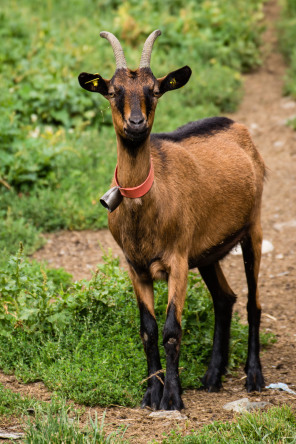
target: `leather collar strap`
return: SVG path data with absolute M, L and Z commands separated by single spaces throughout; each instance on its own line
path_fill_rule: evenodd
M 118 165 L 116 166 L 115 173 L 115 180 L 116 184 L 119 188 L 119 190 L 122 196 L 130 198 L 139 198 L 145 195 L 151 188 L 154 181 L 154 171 L 152 157 L 151 160 L 151 165 L 149 173 L 147 179 L 140 185 L 136 187 L 127 188 L 121 187 L 118 183 L 117 177 Z

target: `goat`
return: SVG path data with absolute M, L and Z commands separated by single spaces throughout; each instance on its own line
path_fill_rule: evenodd
M 149 406 L 153 409 L 180 410 L 183 406 L 178 368 L 181 339 L 181 317 L 186 294 L 188 270 L 197 267 L 211 294 L 214 303 L 215 323 L 212 354 L 208 368 L 202 380 L 204 387 L 210 392 L 221 389 L 221 376 L 226 372 L 232 311 L 236 297 L 226 280 L 219 263 L 236 244 L 241 243 L 248 288 L 248 301 L 247 305 L 249 329 L 248 354 L 245 370 L 247 391 L 261 391 L 264 383 L 259 355 L 259 329 L 261 313 L 257 283 L 261 256 L 262 233 L 260 219 L 261 198 L 265 173 L 264 163 L 254 144 L 246 127 L 225 117 L 215 117 L 189 123 L 172 132 L 156 134 L 150 134 L 158 100 L 164 93 L 185 86 L 191 75 L 191 68 L 185 66 L 161 78 L 155 78 L 150 68 L 150 61 L 154 41 L 162 33 L 156 29 L 146 40 L 138 69 L 130 70 L 127 65 L 121 44 L 113 34 L 103 31 L 100 35 L 108 40 L 112 46 L 116 62 L 116 72 L 110 80 L 104 79 L 98 74 L 80 73 L 79 82 L 85 90 L 102 94 L 110 103 L 117 142 L 117 166 L 111 189 L 102 199 L 102 203 L 109 209 L 108 220 L 110 231 L 126 257 L 133 286 L 140 312 L 140 333 L 147 359 L 148 373 L 148 385 L 141 406 Z M 158 348 L 158 330 L 154 309 L 153 280 L 162 279 L 168 281 L 168 300 L 166 321 L 163 332 L 163 343 L 166 354 L 166 373 L 164 378 Z M 114 193 L 118 196 L 109 203 L 108 196 Z

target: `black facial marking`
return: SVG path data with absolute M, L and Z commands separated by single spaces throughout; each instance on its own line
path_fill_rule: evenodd
M 147 120 L 148 118 L 152 108 L 153 98 L 149 87 L 146 86 L 143 88 L 145 100 L 146 112 Z
M 228 130 L 234 121 L 228 118 L 224 117 L 213 117 L 191 122 L 179 128 L 172 132 L 168 133 L 160 133 L 151 135 L 152 140 L 155 139 L 161 139 L 170 141 L 175 142 L 179 142 L 183 140 L 191 137 L 206 136 L 211 136 L 219 132 Z
M 118 88 L 118 92 L 117 90 L 115 98 L 116 102 L 116 106 L 118 110 L 121 114 L 123 119 L 124 119 L 124 113 L 125 95 L 125 88 L 121 86 L 119 87 Z
M 128 74 L 129 76 L 130 77 L 134 79 L 137 78 L 138 74 L 137 71 L 134 71 L 130 70 Z

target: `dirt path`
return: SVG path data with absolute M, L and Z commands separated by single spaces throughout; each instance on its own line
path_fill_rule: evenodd
M 296 303 L 296 205 L 295 201 L 296 189 L 296 133 L 286 126 L 287 119 L 296 115 L 296 102 L 282 96 L 283 77 L 285 68 L 282 57 L 278 52 L 274 26 L 274 22 L 280 12 L 274 0 L 266 4 L 266 18 L 267 30 L 264 37 L 264 63 L 261 69 L 245 77 L 245 97 L 238 112 L 229 117 L 247 125 L 269 168 L 269 178 L 265 185 L 262 215 L 264 238 L 272 242 L 275 250 L 263 256 L 260 277 L 261 298 L 263 310 L 262 327 L 274 332 L 279 342 L 263 353 L 262 360 L 266 383 L 284 382 L 296 391 Z M 106 429 L 111 430 L 123 425 L 129 425 L 125 437 L 136 443 L 145 443 L 154 439 L 161 443 L 162 433 L 167 433 L 174 427 L 186 433 L 214 420 L 227 420 L 233 418 L 233 414 L 221 408 L 227 402 L 247 396 L 244 389 L 244 374 L 241 369 L 237 374 L 228 376 L 221 392 L 217 394 L 211 394 L 195 391 L 186 391 L 183 396 L 186 407 L 184 414 L 188 416 L 188 421 L 156 420 L 150 419 L 148 410 L 117 408 L 108 408 L 105 419 Z M 64 232 L 48 235 L 48 244 L 34 255 L 37 260 L 47 259 L 51 266 L 65 267 L 76 279 L 89 278 L 100 258 L 98 243 L 105 249 L 112 248 L 113 252 L 121 257 L 121 253 L 107 230 L 97 232 Z M 235 307 L 245 321 L 246 287 L 241 256 L 230 255 L 222 264 L 231 285 L 239 297 Z M 287 402 L 296 408 L 296 397 L 282 392 L 266 390 L 260 394 L 255 393 L 248 396 L 252 400 L 266 400 L 275 405 Z M 26 386 L 17 383 L 15 378 L 2 375 L 0 381 L 17 391 L 26 391 Z M 103 413 L 103 409 L 98 409 L 99 418 Z

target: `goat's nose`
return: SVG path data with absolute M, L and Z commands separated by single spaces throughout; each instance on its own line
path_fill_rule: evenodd
M 144 121 L 144 120 L 143 116 L 131 116 L 129 120 L 129 122 L 133 125 L 137 125 L 137 126 L 142 124 Z

